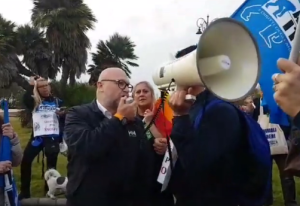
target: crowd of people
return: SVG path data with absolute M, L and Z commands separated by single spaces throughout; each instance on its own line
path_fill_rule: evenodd
M 62 101 L 51 95 L 51 89 L 48 80 L 33 76 L 30 80 L 32 87 L 24 96 L 24 104 L 32 113 L 33 126 L 31 138 L 22 153 L 19 138 L 10 124 L 4 124 L 2 117 L 0 135 L 9 137 L 11 144 L 12 160 L 0 162 L 0 173 L 4 174 L 13 167 L 21 165 L 21 185 L 19 199 L 30 198 L 31 163 L 41 150 L 47 159 L 47 168 L 56 168 L 59 145 L 64 139 L 68 147 L 68 155 L 67 173 L 68 181 L 66 190 L 67 206 L 97 205 L 108 206 L 208 206 L 255 206 L 242 201 L 240 191 L 249 192 L 245 196 L 250 200 L 250 196 L 263 197 L 263 201 L 260 206 L 273 204 L 272 190 L 267 183 L 267 176 L 272 168 L 266 167 L 257 172 L 258 168 L 252 166 L 249 157 L 249 148 L 245 122 L 241 115 L 245 113 L 256 121 L 259 115 L 260 99 L 248 96 L 238 108 L 220 100 L 202 86 L 195 86 L 174 91 L 168 102 L 174 113 L 173 126 L 170 138 L 176 149 L 176 155 L 172 158 L 174 164 L 170 166 L 172 172 L 166 188 L 162 190 L 162 184 L 157 181 L 164 157 L 168 149 L 168 137 L 153 123 L 155 97 L 153 88 L 148 81 L 141 81 L 133 87 L 124 71 L 116 66 L 105 69 L 100 75 L 97 84 L 96 99 L 89 104 L 81 105 L 65 110 Z M 288 60 L 278 60 L 278 66 L 283 73 L 274 75 L 274 99 L 278 104 L 292 119 L 292 126 L 300 128 L 300 66 Z M 297 206 L 294 177 L 284 171 L 286 155 L 269 156 L 274 159 L 278 167 L 286 206 Z M 249 181 L 245 184 L 246 174 L 261 175 L 260 183 Z M 192 102 L 184 100 L 187 94 L 196 96 L 196 100 Z M 4 188 L 0 187 L 0 202 L 5 199 Z M 288 139 L 290 129 L 282 127 Z M 130 92 L 134 101 L 127 102 Z M 45 194 L 48 189 L 45 183 Z M 149 131 L 144 131 L 149 125 Z M 266 189 L 266 195 L 262 194 Z

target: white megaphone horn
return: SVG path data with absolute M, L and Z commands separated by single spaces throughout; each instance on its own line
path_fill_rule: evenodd
M 259 80 L 261 68 L 260 67 L 261 61 L 257 44 L 250 32 L 242 23 L 230 18 L 220 18 L 211 23 L 205 30 L 201 36 L 196 50 L 154 71 L 152 77 L 155 84 L 160 88 L 165 88 L 174 80 L 177 86 L 184 87 L 202 85 L 220 99 L 231 102 L 241 100 L 250 94 L 255 88 Z

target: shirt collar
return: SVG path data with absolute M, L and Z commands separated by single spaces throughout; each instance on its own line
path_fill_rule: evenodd
M 101 104 L 100 104 L 98 100 L 96 101 L 99 109 L 107 118 L 111 119 L 112 118 L 112 114 Z

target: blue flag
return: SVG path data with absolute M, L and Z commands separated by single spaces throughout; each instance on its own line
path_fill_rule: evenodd
M 0 188 L 2 188 L 4 192 L 4 205 L 7 206 L 19 206 L 18 196 L 16 184 L 13 175 L 13 171 L 11 170 L 6 173 L 0 175 Z M 12 161 L 11 146 L 12 148 L 9 137 L 5 136 L 2 136 L 1 140 L 0 153 L 0 161 Z M 4 122 L 5 124 L 9 123 L 9 113 L 8 102 L 5 100 L 0 100 L 0 103 L 4 113 Z
M 288 126 L 289 124 L 288 116 L 279 108 L 273 98 L 273 82 L 271 78 L 274 73 L 280 73 L 277 67 L 277 60 L 280 58 L 288 58 L 290 53 L 293 40 L 295 36 L 295 32 L 300 11 L 300 0 L 246 0 L 235 12 L 231 17 L 243 23 L 250 30 L 257 42 L 260 50 L 262 71 L 261 73 L 260 86 L 263 92 L 263 97 L 269 107 L 270 113 L 270 122 Z

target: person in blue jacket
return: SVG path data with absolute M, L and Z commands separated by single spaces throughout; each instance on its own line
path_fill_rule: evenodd
M 235 186 L 243 184 L 238 177 L 241 172 L 238 168 L 242 168 L 245 162 L 246 156 L 246 143 L 247 139 L 243 130 L 244 126 L 241 122 L 238 110 L 226 103 L 222 102 L 214 106 L 214 108 L 205 111 L 207 105 L 218 99 L 217 97 L 203 87 L 199 86 L 197 87 L 189 88 L 189 91 L 179 89 L 170 96 L 169 103 L 174 112 L 173 126 L 171 138 L 177 150 L 178 158 L 172 171 L 172 175 L 168 186 L 176 199 L 176 206 L 236 206 L 240 205 L 236 197 Z M 178 58 L 187 54 L 193 51 L 195 47 L 191 46 L 177 53 L 176 57 Z M 205 112 L 200 124 L 195 129 L 193 124 L 202 109 Z M 192 105 L 185 102 L 185 97 L 186 93 L 196 96 L 196 100 Z
M 62 140 L 65 112 L 59 109 L 62 107 L 62 101 L 51 94 L 51 89 L 48 81 L 42 78 L 36 77 L 31 77 L 29 82 L 31 86 L 26 92 L 23 97 L 23 102 L 27 110 L 32 113 L 33 127 L 33 131 L 27 145 L 24 150 L 24 155 L 21 164 L 21 190 L 19 195 L 19 199 L 30 198 L 31 167 L 34 159 L 42 150 L 43 152 L 43 157 L 46 156 L 47 168 L 56 168 L 58 153 L 59 155 L 59 144 Z M 48 189 L 46 183 L 45 185 L 45 193 Z M 42 167 L 44 164 L 42 161 Z

